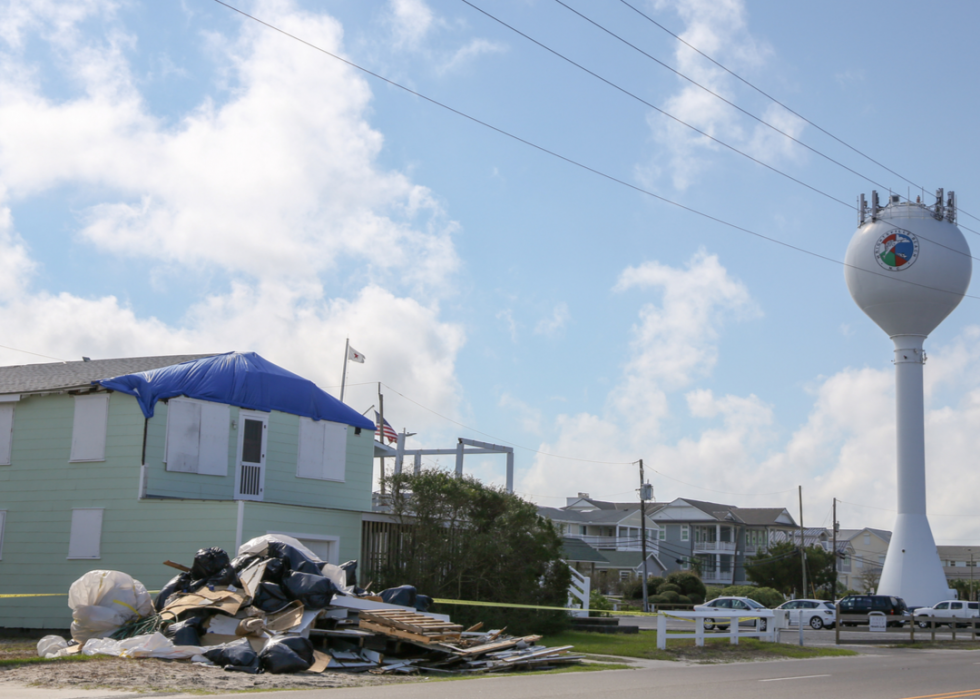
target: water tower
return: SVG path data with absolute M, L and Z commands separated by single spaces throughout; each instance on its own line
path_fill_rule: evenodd
M 864 312 L 888 334 L 895 346 L 898 512 L 877 593 L 902 597 L 910 607 L 931 605 L 952 596 L 940 562 L 926 512 L 923 381 L 924 339 L 958 306 L 970 283 L 972 265 L 968 244 L 956 224 L 955 194 L 951 192 L 946 200 L 940 188 L 933 206 L 903 201 L 893 194 L 885 207 L 880 206 L 877 192 L 873 192 L 870 208 L 862 194 L 859 209 L 859 225 L 846 253 L 845 279 L 853 299 Z

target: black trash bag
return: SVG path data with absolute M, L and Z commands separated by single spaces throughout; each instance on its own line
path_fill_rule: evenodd
M 165 635 L 171 639 L 175 645 L 180 645 L 201 646 L 200 636 L 208 619 L 213 615 L 210 614 L 198 614 L 169 625 L 165 630 Z
M 204 656 L 213 663 L 222 667 L 233 666 L 237 668 L 258 667 L 258 655 L 252 648 L 248 640 L 244 638 L 218 646 L 204 652 Z
M 263 573 L 262 580 L 268 582 L 276 584 L 281 584 L 284 571 L 285 572 L 286 568 L 282 560 L 274 558 L 268 559 Z
M 382 600 L 386 603 L 410 607 L 415 607 L 417 594 L 416 587 L 409 585 L 402 585 L 402 586 L 386 589 L 380 593 Z
M 345 584 L 350 587 L 352 586 L 356 586 L 357 582 L 356 580 L 357 564 L 357 560 L 351 560 L 340 565 L 339 568 L 345 572 L 346 576 Z
M 252 606 L 257 608 L 268 614 L 276 612 L 280 610 L 288 604 L 290 600 L 282 589 L 278 584 L 270 582 L 261 582 L 253 597 Z
M 433 599 L 429 596 L 418 594 L 416 597 L 415 606 L 414 604 L 416 610 L 423 613 L 426 612 L 433 603 Z
M 285 593 L 293 599 L 298 600 L 309 610 L 318 610 L 327 607 L 334 596 L 343 594 L 331 580 L 319 574 L 311 574 L 295 571 L 291 571 L 283 575 L 283 582 L 282 586 Z
M 308 639 L 297 636 L 289 636 L 275 639 L 269 642 L 259 654 L 259 661 L 263 670 L 268 673 L 277 674 L 300 672 L 307 670 L 313 665 L 314 659 L 313 646 Z
M 235 571 L 239 573 L 250 566 L 254 562 L 263 557 L 253 554 L 243 554 L 233 559 L 230 563 L 231 566 Z
M 199 550 L 194 559 L 190 574 L 193 581 L 190 589 L 195 590 L 206 585 L 211 587 L 218 586 L 240 585 L 237 573 L 231 565 L 228 555 L 223 549 L 214 547 Z
M 268 556 L 282 561 L 284 567 L 283 573 L 289 570 L 311 574 L 321 574 L 320 567 L 323 563 L 318 563 L 305 555 L 295 548 L 279 541 L 274 541 L 269 543 L 267 550 Z
M 176 593 L 188 591 L 191 581 L 191 574 L 186 572 L 179 574 L 173 578 L 161 589 L 156 598 L 154 604 L 155 609 L 158 613 L 165 607 L 170 597 Z

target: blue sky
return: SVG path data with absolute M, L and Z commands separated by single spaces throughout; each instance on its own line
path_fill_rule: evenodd
M 641 193 L 635 187 L 778 241 L 840 261 L 857 224 L 852 202 L 875 189 L 915 195 L 942 187 L 958 192 L 963 227 L 980 231 L 974 131 L 977 4 L 963 0 L 920 4 L 822 2 L 819 6 L 746 0 L 630 0 L 634 7 L 809 120 L 803 121 L 699 56 L 624 3 L 538 0 L 474 4 L 609 82 L 599 80 L 461 1 L 246 0 L 230 3 L 291 34 L 460 112 L 629 185 L 617 183 L 473 122 L 207 0 L 6 0 L 0 4 L 0 321 L 0 363 L 251 349 L 338 394 L 345 337 L 368 359 L 350 368 L 347 402 L 363 411 L 376 402 L 380 380 L 389 423 L 416 433 L 411 446 L 448 447 L 460 436 L 516 446 L 517 491 L 550 506 L 579 492 L 617 501 L 636 497 L 636 459 L 644 458 L 658 501 L 683 496 L 745 506 L 786 506 L 797 516 L 796 487 L 803 485 L 806 524 L 828 525 L 834 496 L 843 527 L 891 527 L 895 505 L 894 399 L 890 341 L 849 299 L 840 265 L 749 235 Z M 928 503 L 939 543 L 975 543 L 980 527 L 973 503 L 980 408 L 977 301 L 968 297 L 926 342 Z M 596 24 L 806 144 L 796 144 L 662 67 Z M 469 461 L 466 468 L 487 481 L 503 482 L 503 458 Z M 765 167 L 667 118 L 655 106 L 763 163 Z

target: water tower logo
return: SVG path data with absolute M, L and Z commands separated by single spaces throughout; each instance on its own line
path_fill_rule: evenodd
M 909 268 L 916 261 L 919 251 L 919 243 L 917 237 L 910 232 L 899 228 L 893 228 L 880 236 L 875 246 L 875 253 L 879 266 L 888 271 L 899 271 Z

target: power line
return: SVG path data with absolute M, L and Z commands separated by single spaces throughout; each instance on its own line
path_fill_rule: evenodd
M 0 348 L 23 353 L 48 359 L 52 359 L 56 361 L 64 362 L 69 361 L 64 359 L 41 354 L 34 352 L 29 351 L 2 345 L 0 345 Z
M 530 36 L 468 0 L 460 0 L 465 4 L 550 53 L 600 81 L 648 107 L 720 145 L 812 191 L 841 204 L 851 210 L 856 210 L 856 207 L 785 172 L 762 161 L 645 100 L 634 93 L 598 74 Z M 570 7 L 560 0 L 554 0 L 559 4 L 652 60 L 674 72 L 710 94 L 795 142 L 868 182 L 884 189 L 887 187 L 833 159 L 738 106 L 650 55 L 624 39 Z M 972 255 L 919 235 L 920 238 L 957 254 L 980 260 Z
M 747 80 L 688 42 L 643 12 L 626 0 L 619 1 L 648 21 L 732 76 L 749 87 L 842 145 L 918 189 L 926 192 L 926 188 L 907 178 L 836 136 Z M 980 219 L 966 211 L 960 211 L 976 220 Z M 972 229 L 966 229 L 976 233 Z
M 746 234 L 827 262 L 854 269 L 862 273 L 883 277 L 894 282 L 956 295 L 963 298 L 980 299 L 980 296 L 970 295 L 895 278 L 891 275 L 861 268 L 763 234 L 714 216 L 672 200 L 539 145 L 436 100 L 361 66 L 230 5 L 222 0 L 213 0 L 219 4 L 266 27 L 386 83 L 454 114 L 543 153 L 605 179 L 705 219 Z
M 594 77 L 604 83 L 663 115 L 688 128 L 700 135 L 790 180 L 850 209 L 855 209 L 852 205 L 797 178 L 768 164 L 683 120 L 598 74 L 539 41 L 479 7 L 468 0 L 461 0 L 462 2 L 547 51 Z

